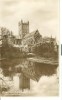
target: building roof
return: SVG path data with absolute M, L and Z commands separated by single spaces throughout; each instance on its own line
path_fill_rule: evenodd
M 55 38 L 51 37 L 43 37 L 43 41 L 47 42 L 54 41 L 55 41 Z
M 40 31 L 36 30 L 32 32 L 25 35 L 24 38 L 29 38 L 27 37 L 33 36 L 36 32 L 40 33 L 38 32 Z
M 55 38 L 46 36 L 44 36 L 43 39 L 50 39 L 55 40 Z

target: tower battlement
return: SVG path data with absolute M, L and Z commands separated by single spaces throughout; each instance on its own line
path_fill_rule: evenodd
M 22 20 L 18 22 L 20 23 L 18 24 L 29 24 L 29 21 L 26 22 Z

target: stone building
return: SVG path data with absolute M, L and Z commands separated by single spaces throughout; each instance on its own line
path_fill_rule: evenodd
M 52 41 L 55 45 L 56 42 L 56 39 L 51 36 L 52 37 L 45 36 L 44 38 L 43 36 L 42 42 L 47 43 L 51 43 Z
M 15 36 L 14 44 L 17 45 L 21 46 L 19 45 L 21 45 L 21 40 L 20 36 Z
M 23 48 L 24 46 L 23 50 L 24 48 L 23 52 L 24 51 L 32 52 L 32 46 L 38 43 L 42 40 L 42 34 L 41 36 L 38 30 L 36 30 L 30 33 L 29 30 L 29 22 L 25 22 L 21 21 L 20 23 L 19 21 L 19 35 L 22 41 L 21 40 L 22 44 Z
M 22 41 L 22 44 L 26 45 L 26 44 L 30 46 L 30 45 L 34 45 L 34 44 L 38 43 L 41 36 L 38 30 L 37 30 L 35 31 L 34 31 L 30 33 L 25 35 Z
M 19 29 L 19 35 L 22 40 L 23 38 L 26 34 L 29 34 L 29 21 L 27 22 L 23 22 L 21 19 L 21 23 L 20 21 L 18 25 Z

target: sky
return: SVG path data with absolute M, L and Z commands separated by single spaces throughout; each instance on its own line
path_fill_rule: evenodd
M 18 22 L 21 21 L 21 18 L 24 22 L 29 21 L 29 26 L 30 24 L 29 28 L 30 32 L 34 31 L 34 30 L 38 29 L 41 35 L 44 36 L 49 36 L 53 35 L 52 36 L 57 38 L 58 42 L 59 40 L 59 0 L 0 0 L 0 27 L 3 27 L 1 26 L 8 28 L 8 29 L 13 31 L 15 35 L 18 35 L 19 30 L 18 29 Z

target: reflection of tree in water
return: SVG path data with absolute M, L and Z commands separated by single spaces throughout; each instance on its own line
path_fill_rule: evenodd
M 15 70 L 15 66 L 19 64 L 20 63 L 20 59 L 5 59 L 7 60 L 2 60 L 1 63 L 1 67 L 3 70 L 3 72 L 4 76 L 8 76 L 13 73 L 14 75 Z
M 35 67 L 34 65 L 36 73 L 39 75 L 49 75 L 47 76 L 54 74 L 56 71 L 57 65 L 46 64 L 42 63 L 35 63 Z

